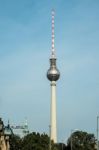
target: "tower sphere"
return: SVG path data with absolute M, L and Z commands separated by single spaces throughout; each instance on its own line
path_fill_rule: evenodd
M 60 75 L 60 73 L 56 66 L 56 58 L 51 58 L 50 61 L 50 67 L 47 72 L 47 78 L 51 81 L 57 81 L 59 79 Z

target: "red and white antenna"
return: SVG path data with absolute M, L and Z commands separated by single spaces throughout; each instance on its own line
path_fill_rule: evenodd
M 53 8 L 52 10 L 52 52 L 51 57 L 54 58 L 55 58 L 55 53 L 54 40 L 55 36 L 54 31 L 54 22 L 55 12 Z

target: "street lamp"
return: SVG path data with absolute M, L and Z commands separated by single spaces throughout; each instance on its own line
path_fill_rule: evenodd
M 97 150 L 99 150 L 99 146 L 98 137 L 99 130 L 98 126 L 99 126 L 98 124 L 99 120 L 99 116 L 97 116 Z
M 49 125 L 49 150 L 51 150 L 51 125 Z
M 63 140 L 62 142 L 62 150 L 63 150 Z
M 61 145 L 61 149 L 64 150 L 64 147 L 66 147 L 68 138 L 66 136 L 63 140 L 62 138 Z
M 64 144 L 64 140 L 62 140 L 61 147 L 62 145 L 62 150 L 63 150 Z

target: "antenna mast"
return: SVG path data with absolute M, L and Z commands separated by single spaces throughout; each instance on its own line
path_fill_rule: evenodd
M 51 58 L 55 58 L 55 53 L 54 40 L 55 36 L 54 31 L 54 22 L 55 12 L 53 8 L 52 13 L 52 49 Z

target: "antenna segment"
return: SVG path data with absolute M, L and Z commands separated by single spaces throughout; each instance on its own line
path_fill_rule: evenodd
M 52 10 L 52 51 L 51 58 L 55 58 L 55 53 L 54 40 L 55 37 L 54 32 L 54 20 L 55 12 L 56 11 Z

